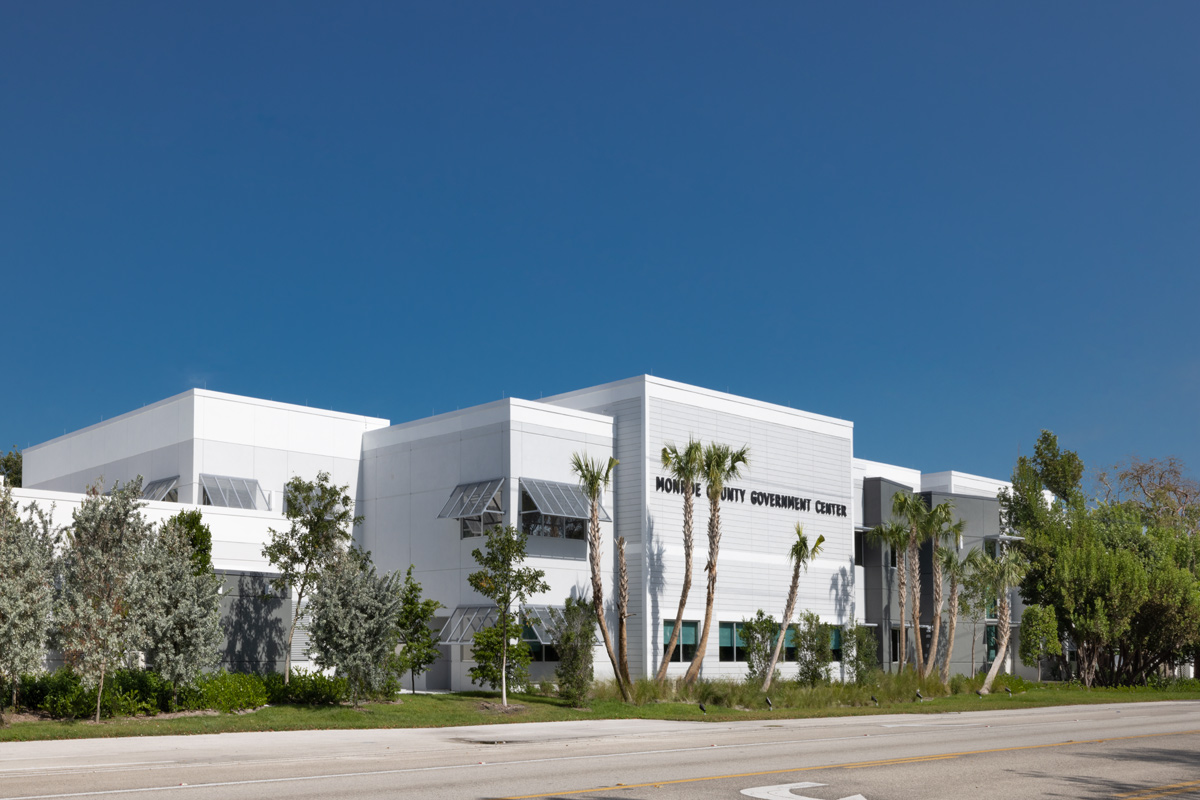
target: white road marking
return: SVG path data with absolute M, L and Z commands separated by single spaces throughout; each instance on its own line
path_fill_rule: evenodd
M 761 800 L 807 800 L 792 793 L 791 789 L 801 789 L 821 787 L 827 784 L 812 782 L 799 782 L 779 785 L 756 787 L 741 790 L 741 794 Z
M 161 761 L 147 761 L 117 762 L 97 764 L 74 764 L 59 768 L 42 766 L 0 768 L 0 772 L 25 772 L 37 770 L 83 770 L 95 768 L 138 766 L 161 764 L 175 764 L 179 762 L 172 760 L 165 760 Z

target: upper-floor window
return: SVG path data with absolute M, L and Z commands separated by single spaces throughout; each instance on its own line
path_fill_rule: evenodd
M 438 517 L 460 520 L 460 534 L 462 538 L 481 537 L 487 529 L 503 524 L 502 486 L 504 481 L 503 477 L 490 480 L 456 486 Z
M 145 484 L 142 495 L 143 499 L 151 501 L 178 502 L 178 476 L 173 476 L 168 478 L 160 479 Z
M 520 526 L 523 533 L 530 536 L 582 540 L 586 539 L 587 521 L 583 519 L 554 515 L 543 513 L 528 492 L 523 488 L 521 492 L 520 517 Z
M 270 509 L 265 496 L 257 480 L 252 479 L 204 474 L 200 474 L 201 503 L 205 505 L 247 509 Z
M 490 499 L 483 511 L 478 515 L 461 518 L 460 523 L 461 538 L 481 537 L 486 530 L 503 524 L 503 513 L 498 493 Z

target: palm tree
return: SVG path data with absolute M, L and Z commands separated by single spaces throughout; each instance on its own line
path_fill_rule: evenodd
M 708 573 L 705 617 L 701 634 L 694 657 L 684 677 L 685 683 L 692 684 L 697 679 L 704 656 L 711 624 L 715 594 L 717 573 L 717 562 L 721 532 L 720 523 L 720 501 L 725 482 L 740 477 L 741 467 L 748 466 L 748 447 L 744 446 L 735 452 L 730 446 L 714 442 L 704 447 L 702 457 L 702 475 L 705 482 L 710 508 L 708 524 L 708 560 L 705 568 Z
M 762 688 L 763 693 L 769 689 L 785 638 L 790 625 L 798 593 L 798 587 L 801 569 L 807 570 L 807 564 L 820 553 L 825 538 L 822 534 L 810 545 L 801 525 L 797 523 L 795 527 L 796 539 L 793 543 L 789 553 L 793 566 L 793 573 L 790 588 L 781 622 L 780 630 L 766 674 Z
M 980 692 L 984 694 L 989 693 L 993 682 L 1005 658 L 1010 638 L 1011 611 L 1009 593 L 1011 587 L 1019 583 L 1024 576 L 1026 565 L 1023 558 L 1016 550 L 1005 550 L 986 566 L 989 586 L 999 595 L 998 636 L 997 654 L 988 672 Z
M 699 441 L 690 438 L 687 446 L 681 451 L 672 444 L 663 447 L 661 455 L 662 465 L 670 476 L 679 482 L 683 491 L 684 505 L 683 532 L 684 556 L 684 575 L 678 608 L 670 638 L 656 677 L 657 682 L 665 681 L 671 657 L 678 643 L 686 604 L 691 585 L 694 542 L 693 532 L 695 487 L 703 467 L 703 447 Z
M 912 624 L 914 635 L 915 667 L 919 676 L 924 674 L 924 654 L 920 632 L 921 579 L 920 574 L 919 549 L 928 531 L 928 518 L 931 512 L 919 495 L 906 492 L 897 492 L 893 497 L 893 515 L 904 520 L 908 533 L 905 555 L 913 600 L 911 608 Z
M 961 589 L 979 560 L 980 552 L 977 548 L 972 548 L 964 559 L 959 560 L 956 548 L 938 547 L 935 552 L 935 560 L 940 571 L 950 581 L 950 592 L 948 604 L 947 653 L 941 672 L 941 679 L 944 685 L 949 682 L 952 651 L 954 644 Z
M 603 588 L 601 565 L 601 540 L 599 518 L 599 499 L 602 492 L 610 483 L 613 469 L 620 462 L 610 456 L 606 466 L 598 460 L 588 459 L 586 454 L 573 453 L 571 467 L 578 478 L 580 485 L 590 502 L 589 537 L 589 556 L 592 584 L 592 602 L 607 654 L 612 665 L 617 683 L 626 702 L 631 700 L 630 690 L 623 678 L 614 650 L 604 613 Z
M 936 662 L 939 644 L 941 625 L 941 615 L 943 600 L 943 582 L 942 563 L 936 552 L 941 549 L 942 542 L 953 541 L 956 547 L 961 544 L 965 523 L 962 519 L 953 523 L 953 503 L 944 502 L 933 509 L 928 518 L 928 536 L 934 543 L 934 555 L 932 567 L 933 599 L 932 631 L 928 662 L 925 667 L 924 677 L 930 677 Z M 953 648 L 953 640 L 951 632 L 949 648 Z M 948 650 L 947 663 L 950 659 Z
M 868 540 L 885 546 L 896 555 L 896 564 L 899 602 L 898 616 L 899 622 L 899 653 L 900 665 L 896 671 L 902 670 L 906 659 L 906 629 L 905 612 L 907 600 L 907 577 L 906 560 L 903 554 L 908 538 L 907 528 L 898 522 L 892 521 L 875 527 L 867 533 Z

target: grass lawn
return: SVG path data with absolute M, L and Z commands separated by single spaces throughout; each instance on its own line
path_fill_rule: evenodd
M 1164 700 L 1200 700 L 1200 692 L 1141 689 L 1093 689 L 1041 686 L 1009 697 L 1002 692 L 981 698 L 971 693 L 932 698 L 924 702 L 883 702 L 880 707 L 784 708 L 731 708 L 709 705 L 704 715 L 695 704 L 670 702 L 630 705 L 608 700 L 595 700 L 589 710 L 571 709 L 554 698 L 532 695 L 510 695 L 510 702 L 523 708 L 507 712 L 498 709 L 498 694 L 483 692 L 406 696 L 398 703 L 367 703 L 360 708 L 284 706 L 262 708 L 252 713 L 181 717 L 166 719 L 147 717 L 110 719 L 97 724 L 87 721 L 15 721 L 0 729 L 0 742 L 55 739 L 200 734 L 248 731 L 433 727 L 547 721 L 630 718 L 719 722 L 740 720 L 804 718 L 902 713 L 925 714 L 1065 705 Z

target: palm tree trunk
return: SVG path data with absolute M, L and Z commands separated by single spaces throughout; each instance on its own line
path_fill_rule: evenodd
M 626 539 L 620 536 L 617 540 L 618 572 L 619 576 L 617 598 L 618 629 L 618 653 L 622 679 L 627 685 L 632 686 L 628 662 L 627 626 L 629 592 L 627 568 L 625 554 Z
M 906 643 L 906 622 L 905 617 L 907 598 L 907 572 L 906 563 L 907 559 L 905 554 L 898 554 L 897 559 L 897 573 L 899 597 L 899 665 L 896 669 L 897 673 L 902 671 L 907 660 Z
M 625 701 L 629 702 L 631 698 L 629 690 L 622 677 L 614 651 L 605 616 L 603 597 L 603 588 L 601 568 L 601 543 L 597 503 L 592 503 L 589 531 L 589 558 L 591 569 L 593 606 L 606 651 L 614 671 L 614 675 Z
M 1004 661 L 1010 637 L 1010 610 L 1008 596 L 1008 592 L 1004 591 L 1001 595 L 999 606 L 999 623 L 997 655 L 990 668 L 980 691 L 984 694 L 989 693 L 1000 668 Z
M 686 684 L 692 684 L 698 679 L 701 665 L 704 657 L 711 624 L 715 595 L 720 534 L 719 494 L 715 499 L 710 499 L 710 512 L 708 524 L 709 554 L 708 561 L 705 568 L 708 573 L 705 616 L 702 630 L 693 659 L 684 677 Z
M 791 620 L 798 592 L 798 584 L 800 573 L 801 565 L 798 561 L 794 566 L 792 580 L 783 615 L 781 620 L 780 631 L 765 677 L 761 690 L 765 692 L 769 690 L 773 678 L 773 674 L 781 652 Z
M 951 660 L 955 638 L 959 588 L 957 580 L 952 575 L 951 580 L 949 601 L 946 656 L 942 665 L 941 676 L 942 684 L 948 684 L 951 665 Z
M 921 599 L 921 584 L 919 554 L 917 540 L 914 532 L 910 537 L 907 553 L 911 575 L 911 581 L 913 600 L 910 611 L 913 624 L 914 649 L 915 657 L 915 668 L 918 675 L 924 675 L 924 657 L 920 623 Z
M 941 624 L 941 614 L 943 599 L 942 574 L 941 565 L 935 552 L 933 562 L 933 572 L 932 576 L 933 588 L 933 608 L 932 631 L 928 662 L 925 667 L 924 676 L 929 677 L 932 673 L 936 662 L 938 650 Z M 947 663 L 950 657 L 947 655 Z
M 690 490 L 684 493 L 684 527 L 683 531 L 685 564 L 683 581 L 678 608 L 670 638 L 656 676 L 656 681 L 661 683 L 666 679 L 667 671 L 679 639 L 686 604 L 691 585 L 694 542 L 693 529 L 693 494 Z

